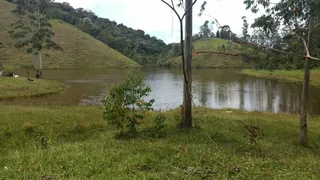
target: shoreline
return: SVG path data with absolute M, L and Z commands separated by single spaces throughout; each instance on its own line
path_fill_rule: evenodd
M 302 83 L 303 81 L 303 71 L 301 70 L 294 70 L 290 71 L 282 70 L 277 70 L 271 71 L 265 70 L 245 69 L 244 69 L 239 72 L 242 74 L 244 74 L 250 76 L 265 78 L 282 80 L 294 82 L 298 82 Z M 310 85 L 316 87 L 320 87 L 320 70 L 316 69 L 318 70 L 311 70 L 310 75 Z
M 64 84 L 60 82 L 51 80 L 35 79 L 31 82 L 28 81 L 27 78 L 23 77 L 16 78 L 10 77 L 0 77 L 0 89 L 1 93 L 0 96 L 0 100 L 6 100 L 24 98 L 35 97 L 39 97 L 52 94 L 56 94 L 62 92 L 67 86 Z

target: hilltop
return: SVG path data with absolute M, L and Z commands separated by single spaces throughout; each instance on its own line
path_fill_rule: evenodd
M 50 51 L 46 52 L 49 56 L 44 56 L 43 58 L 44 68 L 81 68 L 86 67 L 90 68 L 105 67 L 115 68 L 128 67 L 139 67 L 139 65 L 132 60 L 89 35 L 71 25 L 59 20 L 50 20 L 55 33 L 54 40 L 63 48 L 63 52 L 57 51 Z M 0 40 L 4 46 L 0 50 L 0 60 L 5 66 L 14 67 L 20 67 L 20 64 L 28 62 L 28 63 L 32 62 L 32 56 L 24 50 L 19 50 L 14 47 L 15 41 L 11 39 L 7 32 L 10 30 L 10 25 L 18 19 L 11 12 L 15 7 L 15 5 L 4 0 L 0 0 Z
M 217 38 L 207 38 L 201 39 L 193 42 L 193 67 L 206 68 L 204 67 L 211 68 L 237 68 L 252 67 L 249 63 L 244 62 L 242 56 L 241 57 L 242 52 L 242 48 L 239 44 L 227 41 L 228 40 Z M 181 60 L 179 44 L 171 44 L 167 48 L 162 55 L 163 58 L 158 62 L 161 66 L 178 67 L 182 65 Z

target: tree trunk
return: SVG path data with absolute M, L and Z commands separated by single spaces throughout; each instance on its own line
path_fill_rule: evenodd
M 304 146 L 308 146 L 308 129 L 307 124 L 308 104 L 309 85 L 310 77 L 310 69 L 311 59 L 307 57 L 306 57 L 305 61 L 304 70 L 304 79 L 303 84 L 302 97 L 300 107 L 300 144 Z M 311 16 L 309 22 L 308 34 L 306 43 L 307 43 L 305 48 L 306 48 L 307 55 L 309 56 L 310 51 L 311 47 L 312 33 L 314 26 L 314 18 L 315 17 Z
M 307 146 L 308 144 L 308 133 L 307 120 L 308 106 L 307 102 L 308 96 L 309 87 L 310 73 L 310 59 L 308 58 L 306 58 L 304 68 L 304 80 L 303 85 L 302 98 L 300 108 L 300 144 L 304 146 Z
M 42 64 L 42 53 L 43 52 L 39 51 L 39 74 L 41 78 L 42 76 L 42 67 L 43 69 Z
M 192 98 L 191 94 L 192 86 L 192 23 L 193 25 L 192 18 L 192 0 L 186 0 L 185 6 L 186 10 L 186 14 L 185 35 L 185 52 L 182 53 L 185 53 L 185 70 L 187 78 L 184 82 L 184 91 L 183 110 L 183 118 L 182 127 L 185 128 L 192 128 Z

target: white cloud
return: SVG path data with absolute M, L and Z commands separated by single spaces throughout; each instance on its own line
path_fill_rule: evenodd
M 152 36 L 155 36 L 163 40 L 167 43 L 179 41 L 179 23 L 175 16 L 172 13 L 170 9 L 159 0 L 56 0 L 59 2 L 68 2 L 75 7 L 80 7 L 94 11 L 99 17 L 103 17 L 121 23 L 131 28 L 144 30 L 144 31 Z M 230 25 L 232 31 L 238 34 L 241 34 L 242 28 L 242 17 L 247 16 L 249 23 L 252 23 L 254 18 L 258 15 L 252 14 L 249 10 L 245 10 L 245 5 L 243 5 L 243 0 L 209 0 L 206 9 L 205 14 L 209 15 L 217 19 L 221 25 Z M 194 33 L 198 32 L 199 27 L 203 24 L 205 20 L 212 20 L 212 18 L 205 16 L 198 17 L 197 15 L 203 0 L 199 0 L 199 1 L 194 8 Z

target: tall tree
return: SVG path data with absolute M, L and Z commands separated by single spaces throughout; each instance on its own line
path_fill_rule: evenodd
M 249 24 L 247 20 L 246 16 L 243 16 L 242 18 L 243 22 L 242 35 L 244 36 L 241 38 L 245 41 L 249 41 L 250 35 L 248 33 Z
M 311 56 L 310 51 L 312 47 L 313 31 L 316 26 L 314 21 L 318 21 L 320 17 L 320 0 L 310 0 L 306 1 L 296 0 L 280 0 L 280 2 L 275 4 L 270 2 L 270 0 L 246 0 L 243 2 L 247 5 L 247 9 L 251 8 L 252 12 L 256 13 L 259 9 L 259 5 L 262 5 L 266 10 L 269 16 L 263 15 L 266 17 L 270 16 L 278 20 L 281 20 L 283 25 L 291 27 L 293 32 L 300 38 L 304 45 L 305 49 L 305 53 L 304 76 L 302 98 L 300 106 L 300 144 L 305 146 L 308 145 L 308 139 L 307 116 L 307 101 L 309 88 L 310 72 L 310 65 L 312 60 L 317 59 Z M 270 28 L 270 24 L 268 21 L 264 21 L 261 25 L 266 32 Z
M 210 23 L 207 19 L 204 24 L 200 27 L 200 34 L 204 37 L 206 38 L 211 37 L 215 34 L 212 33 L 212 30 L 209 25 Z
M 34 57 L 34 63 L 37 68 L 37 77 L 42 77 L 42 71 L 43 67 L 42 62 L 42 53 L 44 49 L 51 50 L 49 49 L 63 50 L 60 46 L 51 39 L 54 35 L 51 29 L 52 27 L 48 20 L 45 16 L 44 13 L 49 1 L 47 0 L 18 0 L 16 8 L 13 12 L 15 14 L 21 19 L 11 25 L 13 29 L 9 31 L 12 38 L 20 40 L 14 45 L 19 48 L 27 47 L 27 53 L 31 53 Z
M 187 80 L 185 84 L 184 85 L 184 99 L 183 104 L 184 108 L 183 117 L 182 127 L 189 128 L 193 127 L 192 126 L 192 94 L 191 96 L 192 88 L 192 38 L 193 24 L 192 20 L 193 16 L 192 0 L 186 0 L 185 3 L 185 7 L 191 7 L 185 9 L 186 18 L 185 25 L 185 48 L 186 46 L 185 57 L 186 57 L 185 61 Z
M 229 25 L 224 25 L 219 27 L 220 31 L 220 38 L 229 40 L 232 34 L 231 30 Z
M 183 98 L 182 115 L 181 128 L 192 128 L 192 93 L 191 95 L 192 79 L 191 69 L 192 63 L 192 16 L 193 18 L 192 10 L 194 6 L 198 0 L 185 0 L 185 10 L 183 15 L 180 15 L 177 10 L 173 0 L 171 0 L 171 4 L 170 4 L 164 0 L 160 0 L 174 12 L 178 19 L 180 24 L 180 43 L 182 59 L 182 63 L 184 82 L 184 93 Z M 183 21 L 186 16 L 186 24 L 185 45 L 183 37 L 184 39 Z M 178 7 L 182 7 L 184 2 L 183 0 L 179 0 Z M 201 7 L 201 11 L 203 11 L 206 5 L 206 1 L 204 1 Z

